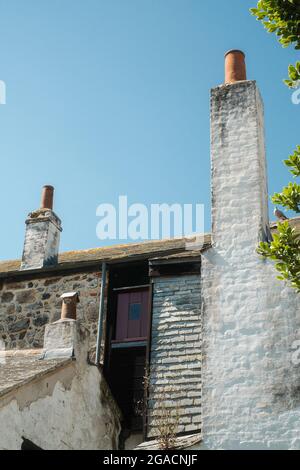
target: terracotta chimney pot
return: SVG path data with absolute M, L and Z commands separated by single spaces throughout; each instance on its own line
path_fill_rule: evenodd
M 41 203 L 41 209 L 46 209 L 53 210 L 53 201 L 54 191 L 54 187 L 49 185 L 45 185 L 43 188 L 42 192 Z
M 79 301 L 79 296 L 78 292 L 73 292 L 69 293 L 66 293 L 61 296 L 62 301 L 61 320 L 70 319 L 76 320 L 77 315 L 76 312 L 77 308 L 77 304 Z
M 245 55 L 242 51 L 238 50 L 229 50 L 225 55 L 225 84 L 231 84 L 236 82 L 243 81 L 247 80 L 246 69 L 245 59 Z

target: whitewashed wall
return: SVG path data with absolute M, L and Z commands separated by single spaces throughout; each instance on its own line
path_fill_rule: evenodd
M 44 353 L 54 355 L 66 354 L 66 348 L 74 341 L 75 359 L 60 368 L 41 377 L 37 376 L 36 380 L 22 386 L 17 386 L 9 393 L 0 398 L 0 450 L 20 450 L 24 437 L 45 450 L 109 450 L 118 448 L 118 441 L 121 428 L 121 414 L 99 369 L 87 363 L 87 354 L 88 350 L 87 331 L 73 321 L 65 321 L 48 325 L 46 332 Z
M 300 449 L 300 367 L 292 364 L 293 342 L 300 337 L 300 296 L 277 280 L 271 263 L 260 258 L 256 253 L 256 247 L 266 231 L 268 216 L 268 201 L 266 180 L 262 102 L 255 82 L 247 81 L 212 89 L 211 108 L 212 177 L 213 203 L 212 211 L 213 223 L 213 247 L 203 255 L 202 275 L 204 328 L 203 333 L 203 448 L 218 449 L 278 449 Z

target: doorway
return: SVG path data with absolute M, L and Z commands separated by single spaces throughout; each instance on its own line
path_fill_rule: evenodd
M 149 349 L 152 295 L 148 273 L 148 261 L 133 264 L 110 267 L 107 325 L 107 352 L 105 358 L 105 368 L 106 376 L 112 392 L 122 412 L 124 419 L 124 427 L 131 432 L 142 432 L 144 427 L 145 411 L 145 390 L 144 385 L 147 363 L 147 357 Z

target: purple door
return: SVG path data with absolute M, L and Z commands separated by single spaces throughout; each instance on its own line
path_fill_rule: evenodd
M 144 290 L 139 290 L 123 292 L 118 294 L 117 303 L 116 335 L 115 340 L 118 341 L 129 341 L 147 339 L 148 313 L 149 308 L 148 304 L 149 296 L 149 289 L 142 289 Z

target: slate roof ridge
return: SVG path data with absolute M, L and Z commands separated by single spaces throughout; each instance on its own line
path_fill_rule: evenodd
M 124 261 L 127 258 L 132 260 L 136 257 L 147 256 L 151 258 L 174 255 L 178 253 L 189 252 L 186 248 L 186 243 L 194 240 L 196 235 L 191 236 L 172 238 L 160 240 L 154 240 L 120 244 L 99 247 L 87 249 L 64 251 L 59 254 L 58 264 L 55 267 L 36 270 L 36 272 L 56 272 L 73 266 L 86 266 L 90 264 L 94 264 L 104 261 L 116 261 L 120 260 Z M 18 259 L 0 261 L 0 277 L 12 276 L 18 273 L 21 261 Z M 204 242 L 203 249 L 207 249 L 211 244 L 211 233 L 198 234 L 204 237 Z M 290 223 L 300 230 L 300 216 L 289 219 Z M 279 221 L 271 221 L 270 226 L 271 230 L 275 230 Z M 30 274 L 30 271 L 21 271 L 22 274 Z M 199 249 L 199 253 L 203 250 Z

